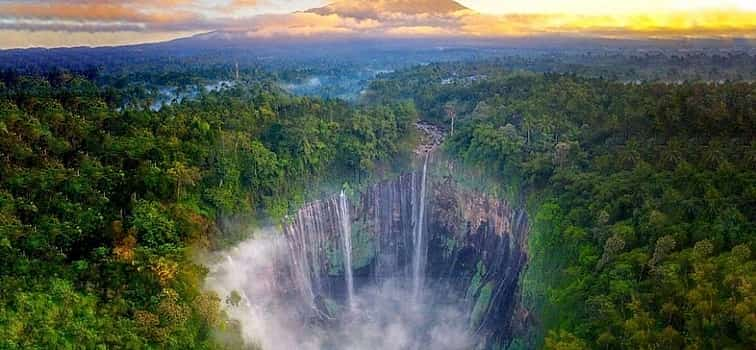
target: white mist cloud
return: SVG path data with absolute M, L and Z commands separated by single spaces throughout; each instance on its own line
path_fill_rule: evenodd
M 319 350 L 323 349 L 356 350 L 372 349 L 393 350 L 419 349 L 452 350 L 470 349 L 473 343 L 469 332 L 464 300 L 457 304 L 439 303 L 441 291 L 426 289 L 419 299 L 413 299 L 411 290 L 401 278 L 385 280 L 377 284 L 363 284 L 355 296 L 354 311 L 348 313 L 343 305 L 331 307 L 339 309 L 337 316 L 329 321 L 320 321 L 307 318 L 302 308 L 308 301 L 302 299 L 302 294 L 292 290 L 281 270 L 285 272 L 289 254 L 286 242 L 282 235 L 268 231 L 228 251 L 219 253 L 211 265 L 211 272 L 206 282 L 206 288 L 216 292 L 225 300 L 236 291 L 243 298 L 237 307 L 226 303 L 226 310 L 231 318 L 240 322 L 244 338 L 248 344 L 257 344 L 266 350 Z

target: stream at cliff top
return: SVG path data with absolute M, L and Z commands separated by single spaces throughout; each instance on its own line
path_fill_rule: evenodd
M 374 184 L 354 196 L 339 193 L 303 206 L 279 232 L 259 232 L 255 237 L 222 254 L 222 259 L 211 267 L 206 287 L 219 293 L 229 317 L 239 322 L 245 341 L 265 349 L 279 350 L 438 349 L 442 350 L 499 348 L 510 341 L 518 322 L 518 279 L 526 260 L 524 245 L 528 230 L 527 215 L 505 201 L 465 188 L 444 173 L 447 163 L 433 161 L 430 155 L 418 159 L 417 171 L 405 174 L 395 179 Z

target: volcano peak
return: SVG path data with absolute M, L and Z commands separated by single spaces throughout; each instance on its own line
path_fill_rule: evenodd
M 440 15 L 451 14 L 460 11 L 470 10 L 468 8 L 453 0 L 379 0 L 371 1 L 349 0 L 342 0 L 331 3 L 326 6 L 309 10 L 306 12 L 324 15 L 330 15 L 335 14 L 347 17 L 366 18 L 375 17 L 381 14 L 390 13 L 397 13 L 411 15 L 429 14 Z

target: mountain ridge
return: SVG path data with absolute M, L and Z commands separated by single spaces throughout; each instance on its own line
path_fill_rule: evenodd
M 311 13 L 321 15 L 336 15 L 359 18 L 373 18 L 385 13 L 412 15 L 430 14 L 433 15 L 446 15 L 461 11 L 470 11 L 469 8 L 453 0 L 381 0 L 371 1 L 341 0 L 329 4 L 325 6 L 304 11 L 306 13 Z

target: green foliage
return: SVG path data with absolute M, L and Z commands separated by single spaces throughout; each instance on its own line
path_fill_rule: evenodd
M 389 96 L 412 97 L 424 118 L 444 123 L 443 110 L 453 96 L 458 126 L 446 145 L 448 152 L 476 168 L 487 168 L 505 184 L 520 183 L 530 211 L 529 264 L 522 283 L 523 303 L 538 315 L 541 340 L 530 345 L 552 349 L 657 349 L 661 348 L 750 349 L 754 343 L 754 285 L 756 281 L 756 257 L 751 253 L 756 243 L 754 200 L 756 191 L 756 167 L 751 155 L 756 129 L 754 82 L 696 83 L 652 83 L 632 84 L 557 74 L 510 73 L 492 66 L 449 64 L 398 72 L 394 78 L 376 82 L 372 88 Z M 479 78 L 466 82 L 444 83 L 444 78 L 458 78 L 470 73 Z
M 0 347 L 8 349 L 49 348 L 73 348 L 104 349 L 108 343 L 112 344 L 116 342 L 125 348 L 138 348 L 142 343 L 137 334 L 129 333 L 128 329 L 120 329 L 120 324 L 111 319 L 103 318 L 95 296 L 78 293 L 71 282 L 54 278 L 49 280 L 49 287 L 40 290 L 17 293 L 8 300 L 0 316 L 3 325 L 0 329 Z
M 581 350 L 588 349 L 587 345 L 584 341 L 570 333 L 563 331 L 557 332 L 550 332 L 546 340 L 545 344 L 544 349 L 551 350 Z
M 471 315 L 470 323 L 472 327 L 477 327 L 486 315 L 489 309 L 493 291 L 495 287 L 494 282 L 489 282 L 481 288 L 477 298 L 474 305 Z
M 197 248 L 212 248 L 245 238 L 224 223 L 240 218 L 282 218 L 322 183 L 367 178 L 369 172 L 400 153 L 416 115 L 411 105 L 403 103 L 359 109 L 341 102 L 292 97 L 270 86 L 251 84 L 200 95 L 198 99 L 152 111 L 131 103 L 123 111 L 106 103 L 107 94 L 119 94 L 127 101 L 141 98 L 127 90 L 103 90 L 85 79 L 70 76 L 53 84 L 41 78 L 22 77 L 0 89 L 0 302 L 0 349 L 24 349 L 123 348 L 200 349 L 241 347 L 237 326 L 220 313 L 221 300 L 200 290 L 206 270 L 194 263 L 190 252 Z M 354 239 L 359 252 L 371 250 L 370 243 L 357 235 Z
M 352 236 L 352 269 L 360 269 L 369 265 L 374 259 L 377 253 L 373 239 L 368 230 L 360 224 L 352 224 L 351 234 Z
M 470 299 L 475 297 L 475 296 L 480 294 L 479 292 L 481 288 L 483 282 L 486 275 L 486 267 L 483 261 L 479 261 L 476 267 L 476 272 L 472 279 L 471 278 L 470 284 L 466 292 L 466 299 Z
M 176 224 L 172 219 L 170 215 L 158 202 L 139 201 L 133 208 L 133 218 L 131 221 L 131 227 L 136 230 L 138 241 L 147 247 L 156 248 L 168 244 L 177 244 L 181 242 Z
M 329 241 L 326 247 L 327 267 L 328 265 L 327 271 L 329 275 L 334 277 L 339 276 L 343 276 L 345 271 L 345 265 L 343 249 L 337 242 L 333 242 Z

